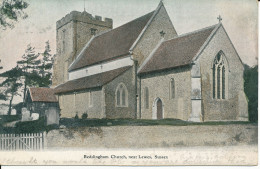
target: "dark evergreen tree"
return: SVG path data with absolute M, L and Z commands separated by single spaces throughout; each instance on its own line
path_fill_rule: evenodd
M 28 45 L 24 55 L 22 56 L 22 60 L 18 61 L 17 63 L 22 71 L 23 81 L 24 79 L 23 86 L 23 103 L 25 100 L 26 92 L 28 87 L 37 86 L 38 82 L 37 82 L 39 78 L 38 77 L 38 67 L 40 63 L 40 62 L 39 58 L 38 60 L 39 54 L 35 54 L 35 49 L 29 45 Z
M 51 51 L 49 41 L 47 41 L 45 47 L 45 49 L 43 53 L 41 53 L 42 57 L 40 66 L 38 67 L 39 71 L 39 74 L 41 78 L 39 82 L 39 86 L 42 87 L 47 87 L 51 85 L 52 70 L 53 62 L 53 58 L 51 54 L 50 53 Z
M 22 70 L 17 66 L 16 67 L 12 69 L 0 74 L 0 77 L 3 77 L 5 79 L 0 85 L 2 87 L 4 87 L 4 92 L 2 94 L 2 99 L 6 100 L 9 99 L 9 104 L 8 115 L 11 115 L 12 105 L 13 100 L 14 96 L 20 95 L 18 90 L 22 85 L 20 78 L 22 74 Z
M 0 64 L 0 69 L 4 69 L 3 68 Z M 0 62 L 1 64 L 1 59 Z
M 249 121 L 256 122 L 258 121 L 258 65 L 257 65 L 253 67 L 249 67 L 248 65 L 244 65 L 244 90 L 246 95 L 248 99 L 248 107 L 249 117 Z

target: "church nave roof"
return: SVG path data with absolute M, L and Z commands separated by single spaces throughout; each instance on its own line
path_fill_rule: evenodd
M 95 36 L 83 49 L 69 69 L 69 72 L 83 67 L 88 66 L 109 60 L 116 59 L 122 56 L 129 54 L 129 50 L 140 34 L 144 28 L 147 23 L 153 15 L 155 11 L 151 12 L 121 26 L 104 33 Z

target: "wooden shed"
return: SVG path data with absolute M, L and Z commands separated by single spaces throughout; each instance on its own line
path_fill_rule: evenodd
M 39 117 L 46 117 L 46 123 L 47 125 L 54 124 L 59 124 L 59 116 L 60 110 L 58 101 L 54 93 L 54 89 L 50 88 L 29 88 L 27 92 L 26 99 L 26 106 L 30 113 L 35 113 L 39 114 Z

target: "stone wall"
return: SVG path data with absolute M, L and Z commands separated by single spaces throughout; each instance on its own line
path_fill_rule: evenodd
M 135 118 L 136 116 L 136 97 L 135 92 L 136 94 L 135 87 L 135 77 L 134 68 L 131 68 L 125 72 L 115 79 L 106 85 L 104 87 L 105 98 L 105 102 L 106 118 Z M 122 83 L 126 86 L 128 93 L 128 106 L 126 107 L 118 107 L 117 108 L 115 98 L 116 100 L 116 90 L 118 86 L 121 82 Z
M 245 116 L 244 120 L 247 119 L 248 114 L 247 111 L 247 103 L 244 92 L 243 85 L 243 66 L 232 44 L 224 30 L 222 26 L 221 26 L 213 37 L 200 56 L 199 59 L 201 71 L 202 99 L 202 109 L 204 117 L 204 121 L 217 120 L 241 120 L 241 116 Z M 218 52 L 222 50 L 225 56 L 227 61 L 226 66 L 227 77 L 226 78 L 226 99 L 213 99 L 213 77 L 212 73 L 213 61 Z M 242 105 L 243 107 L 239 106 Z
M 122 126 L 100 127 L 84 127 L 72 129 L 65 129 L 53 130 L 46 134 L 47 146 L 49 149 L 54 148 L 84 147 L 85 148 L 163 148 L 183 146 L 221 146 L 244 145 L 257 145 L 257 125 L 249 124 L 234 124 L 230 125 L 201 125 L 179 126 Z
M 177 119 L 188 120 L 189 116 L 191 112 L 191 81 L 190 66 L 185 66 L 187 67 L 182 67 L 171 70 L 155 73 L 151 73 L 147 75 L 141 77 L 141 116 L 142 119 L 152 119 L 153 115 L 152 116 L 155 106 L 155 102 L 156 98 L 160 98 L 162 100 L 163 108 L 163 118 L 173 118 Z M 145 87 L 148 87 L 149 93 L 149 107 L 148 110 L 145 106 Z M 175 95 L 172 99 L 170 95 L 171 90 L 170 87 L 170 83 L 172 79 L 174 79 L 175 87 Z
M 85 90 L 80 92 L 70 93 L 59 95 L 59 100 L 61 111 L 61 118 L 74 118 L 76 114 L 77 113 L 80 119 L 83 113 L 88 113 L 88 118 L 105 118 L 104 109 L 103 96 L 102 92 L 104 92 L 100 89 L 93 89 L 91 90 Z M 92 106 L 90 103 L 90 97 L 92 95 L 93 99 Z

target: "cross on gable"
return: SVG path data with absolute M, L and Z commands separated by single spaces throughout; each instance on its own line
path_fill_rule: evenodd
M 222 17 L 219 15 L 217 18 L 219 21 L 220 23 L 222 21 Z
M 163 38 L 166 33 L 162 30 L 160 33 L 160 34 Z

